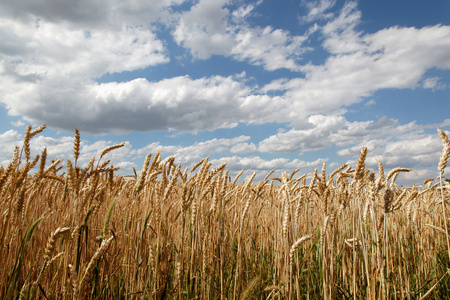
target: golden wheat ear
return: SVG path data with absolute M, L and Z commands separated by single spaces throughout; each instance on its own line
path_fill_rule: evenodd
M 438 166 L 438 171 L 439 169 L 440 174 L 444 174 L 444 171 L 447 165 L 450 154 L 450 142 L 447 135 L 446 134 L 443 130 L 439 129 L 438 128 L 438 132 L 441 138 L 443 145 L 443 149 Z

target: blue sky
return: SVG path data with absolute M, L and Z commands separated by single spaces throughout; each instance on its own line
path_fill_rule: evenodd
M 166 0 L 101 1 L 18 0 L 0 2 L 0 164 L 8 165 L 14 145 L 21 145 L 26 126 L 46 123 L 48 128 L 32 142 L 35 154 L 47 147 L 49 157 L 69 159 L 73 156 L 73 130 L 78 127 L 82 136 L 81 163 L 87 163 L 92 156 L 98 156 L 104 147 L 125 141 L 127 145 L 111 154 L 113 164 L 121 168 L 122 174 L 131 174 L 133 167 L 139 171 L 146 155 L 160 150 L 163 157 L 175 155 L 177 163 L 189 167 L 208 155 L 214 166 L 226 161 L 232 174 L 244 169 L 250 174 L 256 170 L 261 178 L 274 168 L 278 172 L 300 168 L 301 173 L 308 173 L 325 163 L 330 171 L 345 163 L 354 164 L 362 147 L 369 147 L 367 166 L 375 170 L 380 159 L 387 170 L 400 166 L 412 168 L 413 172 L 398 177 L 402 184 L 421 183 L 425 178 L 437 176 L 437 165 L 442 147 L 436 128 L 450 131 L 450 2 L 446 0 L 413 1 L 397 0 L 384 1 L 202 0 L 198 1 Z

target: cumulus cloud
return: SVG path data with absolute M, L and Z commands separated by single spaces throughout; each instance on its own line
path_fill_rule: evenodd
M 302 21 L 318 23 L 302 35 L 293 35 L 288 31 L 269 26 L 256 26 L 249 21 L 261 1 L 243 3 L 226 0 L 194 2 L 177 9 L 182 0 L 147 1 L 44 1 L 19 0 L 0 3 L 0 101 L 11 115 L 20 116 L 22 120 L 14 125 L 22 127 L 25 121 L 34 124 L 47 123 L 51 128 L 72 131 L 75 126 L 85 133 L 101 134 L 135 131 L 168 130 L 196 132 L 234 127 L 240 124 L 284 123 L 286 130 L 256 142 L 250 136 L 205 141 L 186 146 L 170 146 L 157 143 L 136 150 L 130 144 L 114 153 L 123 167 L 131 169 L 136 159 L 154 150 L 177 156 L 182 163 L 191 164 L 212 153 L 221 153 L 235 169 L 246 167 L 257 170 L 276 168 L 293 168 L 297 165 L 314 166 L 322 161 L 306 162 L 290 158 L 266 159 L 268 154 L 302 153 L 338 146 L 340 156 L 353 159 L 358 156 L 362 145 L 368 145 L 373 157 L 367 161 L 374 165 L 379 157 L 389 166 L 409 165 L 420 168 L 434 163 L 440 152 L 438 139 L 423 131 L 436 125 L 420 126 L 415 123 L 400 124 L 397 120 L 384 117 L 362 122 L 348 121 L 345 116 L 347 107 L 364 100 L 368 106 L 376 102 L 367 99 L 377 91 L 387 89 L 421 88 L 435 90 L 448 88 L 440 77 L 426 77 L 427 71 L 435 69 L 450 70 L 450 26 L 439 25 L 420 28 L 392 27 L 368 34 L 358 30 L 362 16 L 355 1 L 346 2 L 340 11 L 329 12 L 336 4 L 335 0 L 302 1 L 308 12 Z M 191 53 L 193 60 L 206 60 L 215 55 L 257 66 L 266 74 L 281 69 L 288 69 L 289 78 L 278 78 L 263 86 L 251 85 L 245 71 L 238 76 L 174 76 L 166 78 L 133 78 L 123 82 L 101 82 L 99 78 L 107 74 L 126 72 L 168 64 L 172 55 L 167 46 L 172 37 L 178 45 Z M 70 157 L 74 138 L 40 136 L 33 140 L 33 145 L 40 151 L 45 147 L 55 157 Z M 302 59 L 312 43 L 312 32 L 318 33 L 321 46 L 329 56 L 320 64 L 305 63 Z M 0 161 L 7 161 L 15 143 L 20 143 L 22 135 L 13 130 L 0 135 Z M 113 142 L 103 140 L 92 144 L 82 143 L 81 161 L 87 161 Z M 449 119 L 439 125 L 448 127 Z M 171 32 L 160 34 L 163 27 Z M 264 158 L 257 155 L 264 152 Z
M 300 70 L 297 61 L 308 48 L 302 45 L 307 36 L 292 36 L 286 31 L 269 27 L 251 27 L 244 22 L 243 18 L 249 14 L 255 5 L 239 7 L 233 11 L 225 7 L 230 2 L 229 0 L 213 1 L 201 0 L 187 12 L 181 14 L 173 34 L 177 43 L 190 50 L 193 57 L 200 59 L 206 59 L 214 55 L 231 56 L 240 61 L 246 61 L 252 64 L 261 65 L 268 70 L 273 70 L 284 68 L 295 70 Z
M 348 163 L 355 164 L 360 152 L 363 147 L 367 147 L 369 152 L 366 162 L 370 168 L 376 169 L 378 160 L 382 161 L 386 168 L 407 167 L 419 170 L 423 170 L 431 166 L 437 166 L 442 148 L 442 142 L 437 134 L 429 133 L 424 130 L 429 126 L 418 125 L 414 122 L 401 124 L 396 120 L 383 117 L 376 121 L 350 122 L 341 116 L 313 115 L 308 120 L 310 128 L 298 130 L 293 129 L 270 136 L 259 143 L 257 151 L 267 153 L 288 153 L 297 152 L 300 156 L 306 152 L 326 149 L 336 146 L 341 148 L 336 152 L 338 156 L 349 159 Z
M 367 164 L 374 168 L 377 164 L 378 160 L 382 161 L 384 165 L 388 168 L 402 167 L 406 166 L 415 169 L 422 169 L 431 166 L 437 166 L 439 159 L 442 146 L 441 142 L 438 136 L 424 133 L 419 134 L 406 134 L 395 137 L 387 137 L 387 139 L 369 139 L 362 143 L 356 144 L 350 147 L 339 150 L 337 154 L 344 157 L 353 158 L 358 157 L 362 147 L 367 147 L 369 152 L 367 159 Z
M 102 158 L 102 162 L 110 159 L 112 165 L 121 168 L 119 174 L 132 174 L 132 168 L 139 168 L 146 155 L 160 152 L 163 157 L 174 156 L 176 164 L 180 164 L 184 167 L 191 167 L 205 157 L 218 154 L 221 158 L 215 158 L 210 160 L 214 167 L 226 162 L 228 168 L 233 175 L 244 168 L 247 172 L 258 171 L 258 178 L 262 176 L 264 171 L 279 170 L 291 171 L 298 168 L 304 168 L 308 170 L 321 166 L 327 159 L 318 159 L 310 162 L 297 159 L 279 158 L 265 159 L 257 155 L 245 157 L 234 155 L 232 153 L 255 152 L 257 147 L 252 143 L 248 143 L 251 137 L 242 135 L 237 137 L 231 138 L 212 139 L 185 146 L 175 145 L 163 145 L 158 142 L 152 143 L 140 148 L 134 148 L 130 142 L 126 141 L 124 147 L 112 151 Z M 46 147 L 49 160 L 54 159 L 73 160 L 73 148 L 74 138 L 70 136 L 50 137 L 44 132 L 31 140 L 32 155 L 40 154 Z M 83 166 L 89 162 L 92 157 L 99 159 L 101 152 L 107 147 L 114 145 L 114 142 L 106 140 L 97 140 L 91 143 L 82 138 L 80 148 L 80 155 L 78 164 Z M 6 166 L 10 161 L 15 145 L 22 146 L 22 140 L 23 136 L 14 130 L 10 130 L 0 135 L 0 144 L 2 151 L 0 151 L 0 164 Z
M 216 54 L 262 66 L 267 70 L 282 68 L 301 71 L 304 76 L 276 80 L 262 87 L 248 85 L 246 78 L 215 76 L 191 79 L 187 75 L 152 81 L 140 78 L 118 83 L 114 82 L 98 83 L 94 80 L 108 73 L 129 71 L 167 63 L 170 55 L 150 23 L 160 21 L 154 12 L 170 12 L 170 5 L 176 5 L 180 1 L 165 1 L 153 7 L 140 1 L 134 1 L 129 6 L 114 1 L 104 13 L 89 4 L 91 11 L 85 18 L 70 18 L 56 8 L 49 15 L 30 1 L 20 1 L 24 5 L 4 4 L 7 12 L 0 20 L 0 39 L 5 42 L 0 45 L 0 83 L 1 101 L 12 115 L 21 115 L 23 120 L 34 124 L 47 123 L 50 127 L 69 130 L 77 127 L 88 133 L 101 133 L 174 129 L 194 132 L 234 127 L 239 123 L 258 124 L 270 122 L 287 123 L 296 130 L 308 129 L 311 115 L 343 115 L 345 107 L 363 100 L 379 89 L 416 87 L 427 70 L 434 68 L 450 69 L 450 26 L 436 26 L 417 29 L 393 27 L 370 34 L 355 31 L 361 16 L 354 2 L 348 2 L 337 16 L 324 19 L 328 22 L 318 29 L 323 35 L 323 47 L 331 54 L 323 65 L 299 65 L 300 52 L 307 50 L 302 44 L 309 36 L 292 36 L 289 32 L 271 27 L 252 27 L 244 20 L 259 3 L 235 7 L 225 0 L 219 1 L 200 1 L 187 11 L 171 14 L 172 18 L 168 22 L 174 26 L 173 34 L 177 42 L 191 51 L 194 57 L 204 59 Z M 318 16 L 334 5 L 334 1 L 323 1 L 309 8 Z M 139 10 L 150 11 L 147 22 L 134 20 L 128 24 L 127 20 Z M 438 80 L 431 78 L 423 80 L 423 87 L 439 88 Z M 91 24 L 101 12 L 103 22 Z M 309 148 L 321 148 L 320 144 L 312 144 Z M 19 18 L 11 17 L 14 12 Z
M 96 1 L 82 0 L 77 1 L 63 0 L 36 1 L 30 0 L 18 0 L 16 1 L 8 1 L 2 4 L 2 8 L 5 14 L 12 16 L 16 19 L 25 20 L 45 19 L 54 23 L 61 23 L 68 26 L 78 27 L 101 28 L 114 28 L 121 27 L 123 23 L 130 25 L 141 25 L 150 23 L 160 19 L 162 14 L 168 10 L 171 6 L 178 5 L 186 0 L 153 0 L 147 1 L 133 0 L 125 2 L 118 0 L 100 0 Z
M 399 125 L 397 120 L 390 119 L 383 117 L 376 122 L 372 121 L 356 122 L 349 122 L 343 116 L 329 115 L 313 115 L 308 118 L 308 126 L 304 129 L 292 129 L 286 132 L 280 132 L 265 139 L 259 143 L 258 150 L 262 152 L 281 153 L 298 152 L 301 154 L 304 152 L 329 148 L 334 145 L 343 146 L 353 144 L 357 141 L 361 142 L 369 139 L 373 139 L 382 136 L 391 136 L 405 131 L 419 130 L 419 128 L 412 123 L 408 125 Z
M 322 27 L 324 38 L 323 46 L 331 54 L 323 65 L 302 65 L 302 71 L 306 74 L 305 78 L 277 79 L 263 87 L 262 91 L 283 93 L 283 99 L 290 105 L 283 107 L 284 101 L 279 101 L 281 107 L 275 113 L 281 112 L 280 116 L 285 116 L 294 128 L 301 128 L 307 125 L 305 121 L 310 114 L 327 114 L 334 113 L 344 107 L 357 103 L 370 96 L 376 91 L 386 89 L 395 89 L 414 88 L 419 85 L 422 78 L 427 70 L 434 68 L 450 69 L 450 26 L 443 26 L 439 25 L 421 28 L 406 28 L 394 27 L 381 30 L 373 34 L 365 34 L 355 31 L 356 26 L 360 20 L 360 12 L 356 10 L 355 4 L 348 3 L 339 16 Z M 425 81 L 428 87 L 432 87 L 433 81 Z
M 78 79 L 86 79 L 99 77 L 106 73 L 122 72 L 139 69 L 158 64 L 168 62 L 162 42 L 157 39 L 154 33 L 145 28 L 125 26 L 117 30 L 88 30 L 81 28 L 64 27 L 59 24 L 40 19 L 37 24 L 32 21 L 22 23 L 11 19 L 1 19 L 0 24 L 0 38 L 9 42 L 0 47 L 0 52 L 3 58 L 2 65 L 5 73 L 17 80 L 27 82 L 39 82 L 42 86 L 46 80 L 62 77 L 67 80 L 74 77 Z
M 256 145 L 253 143 L 240 143 L 235 145 L 229 150 L 233 153 L 240 154 L 246 153 L 255 152 L 257 149 Z
M 75 91 L 74 87 L 67 89 L 42 90 L 40 85 L 28 84 L 28 91 L 19 91 L 13 92 L 4 98 L 8 109 L 14 114 L 23 115 L 25 120 L 41 123 L 45 122 L 51 127 L 67 129 L 71 131 L 74 127 L 81 128 L 86 133 L 94 133 L 140 131 L 173 129 L 192 132 L 209 129 L 234 127 L 239 122 L 247 122 L 247 113 L 252 107 L 242 107 L 240 111 L 236 108 L 242 106 L 250 93 L 250 89 L 231 77 L 224 77 L 218 76 L 193 80 L 186 76 L 167 79 L 157 82 L 150 82 L 145 79 L 137 79 L 123 83 L 112 82 L 100 84 L 92 82 L 83 86 L 77 85 L 79 89 Z
M 250 136 L 240 136 L 228 139 L 224 138 L 218 139 L 216 138 L 201 142 L 197 142 L 189 146 L 184 146 L 162 145 L 158 142 L 152 143 L 142 148 L 131 151 L 131 154 L 137 156 L 142 156 L 159 151 L 162 154 L 176 157 L 178 163 L 185 165 L 191 165 L 196 163 L 200 160 L 210 155 L 221 153 L 229 152 L 234 146 L 239 145 L 251 139 Z
M 5 132 L 0 134 L 0 164 L 5 165 L 9 164 L 12 158 L 13 153 L 15 146 L 19 146 L 19 142 L 22 137 L 21 133 L 20 135 L 16 130 L 9 130 Z

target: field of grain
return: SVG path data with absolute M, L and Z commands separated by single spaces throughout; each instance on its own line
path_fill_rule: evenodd
M 260 182 L 254 182 L 255 174 L 243 182 L 237 177 L 231 178 L 225 164 L 213 168 L 206 157 L 190 169 L 175 165 L 173 157 L 163 160 L 158 153 L 149 153 L 140 173 L 129 176 L 119 176 L 113 162 L 103 160 L 105 155 L 124 145 L 109 146 L 86 166 L 78 165 L 80 142 L 79 132 L 75 130 L 73 159 L 65 161 L 47 161 L 46 149 L 37 157 L 31 157 L 30 139 L 44 130 L 45 125 L 34 130 L 29 126 L 22 147 L 16 147 L 8 166 L 0 169 L 0 295 L 5 299 L 269 299 L 445 299 L 450 293 L 449 259 L 450 253 L 447 223 L 449 190 L 443 181 L 443 174 L 450 152 L 450 143 L 444 132 L 439 130 L 444 147 L 436 173 L 438 177 L 412 187 L 399 187 L 396 183 L 397 175 L 410 169 L 397 168 L 385 174 L 381 161 L 377 170 L 370 170 L 365 167 L 366 148 L 362 149 L 356 166 L 343 165 L 338 169 L 329 171 L 325 167 L 310 174 L 290 173 L 270 173 Z

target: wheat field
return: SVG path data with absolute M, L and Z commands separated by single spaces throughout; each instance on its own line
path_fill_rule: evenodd
M 450 143 L 446 134 L 438 129 L 443 145 L 442 155 L 437 167 L 437 177 L 411 187 L 401 187 L 396 184 L 397 175 L 410 169 L 398 168 L 385 173 L 381 161 L 376 171 L 365 167 L 367 149 L 363 148 L 355 166 L 344 165 L 333 171 L 326 170 L 326 165 L 310 174 L 301 174 L 298 169 L 290 174 L 269 172 L 261 182 L 254 182 L 256 173 L 243 182 L 239 178 L 242 172 L 232 179 L 225 164 L 215 167 L 206 158 L 189 168 L 176 165 L 174 156 L 163 160 L 158 153 L 149 153 L 141 171 L 128 176 L 119 176 L 113 162 L 103 159 L 106 154 L 125 145 L 120 144 L 104 149 L 100 156 L 82 167 L 78 163 L 80 148 L 80 133 L 75 129 L 73 158 L 67 161 L 47 159 L 46 149 L 36 157 L 31 157 L 30 140 L 45 129 L 44 125 L 36 129 L 27 128 L 22 147 L 16 147 L 8 167 L 0 167 L 0 293 L 3 299 L 426 299 L 446 299 L 450 292 L 448 214 L 449 186 L 444 184 L 443 177 L 450 151 Z

